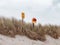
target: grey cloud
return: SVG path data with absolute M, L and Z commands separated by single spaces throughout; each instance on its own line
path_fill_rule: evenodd
M 60 0 L 53 0 L 53 5 L 58 5 L 56 4 L 60 3 Z

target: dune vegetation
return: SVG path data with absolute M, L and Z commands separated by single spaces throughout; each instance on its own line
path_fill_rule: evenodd
M 46 39 L 45 35 L 49 35 L 54 38 L 57 39 L 60 37 L 60 26 L 54 25 L 49 25 L 51 24 L 47 25 L 43 25 L 39 24 L 34 26 L 34 27 L 33 29 L 32 23 L 27 23 L 23 22 L 23 25 L 21 20 L 18 20 L 14 18 L 10 19 L 8 18 L 0 17 L 0 34 L 7 35 L 5 36 L 13 37 L 14 39 L 15 35 L 17 35 L 26 36 L 31 39 L 36 40 L 45 41 Z

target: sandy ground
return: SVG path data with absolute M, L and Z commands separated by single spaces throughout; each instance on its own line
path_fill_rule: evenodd
M 53 39 L 52 37 L 48 36 L 46 36 L 46 39 L 48 39 L 44 42 L 42 42 L 38 40 L 37 41 L 33 40 L 30 39 L 24 36 L 20 36 L 18 35 L 14 38 L 9 37 L 2 35 L 0 35 L 0 45 L 60 45 L 60 39 Z

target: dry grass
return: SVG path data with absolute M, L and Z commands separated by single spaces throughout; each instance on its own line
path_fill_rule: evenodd
M 35 25 L 34 29 L 32 25 L 33 24 L 28 23 L 30 24 L 28 24 L 24 22 L 23 21 L 23 25 L 22 26 L 22 21 L 20 20 L 18 20 L 14 18 L 10 19 L 8 18 L 0 17 L 0 34 L 7 35 L 5 36 L 15 37 L 15 35 L 24 35 L 30 38 L 31 39 L 45 41 L 46 40 L 45 36 L 46 34 L 51 36 L 52 37 L 56 39 L 58 39 L 58 38 L 60 35 L 60 26 L 52 25 L 46 25 L 42 26 L 41 24 Z M 23 28 L 22 29 L 22 27 L 23 27 Z

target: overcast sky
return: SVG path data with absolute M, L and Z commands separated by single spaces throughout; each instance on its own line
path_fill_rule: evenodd
M 25 21 L 27 22 L 31 22 L 31 19 L 34 17 L 38 18 L 37 19 L 37 23 L 46 24 L 55 24 L 60 25 L 60 0 L 0 0 L 0 16 L 10 17 L 8 18 L 13 17 L 14 17 L 18 19 L 22 19 L 21 18 L 20 16 L 22 11 L 24 11 L 26 16 Z

